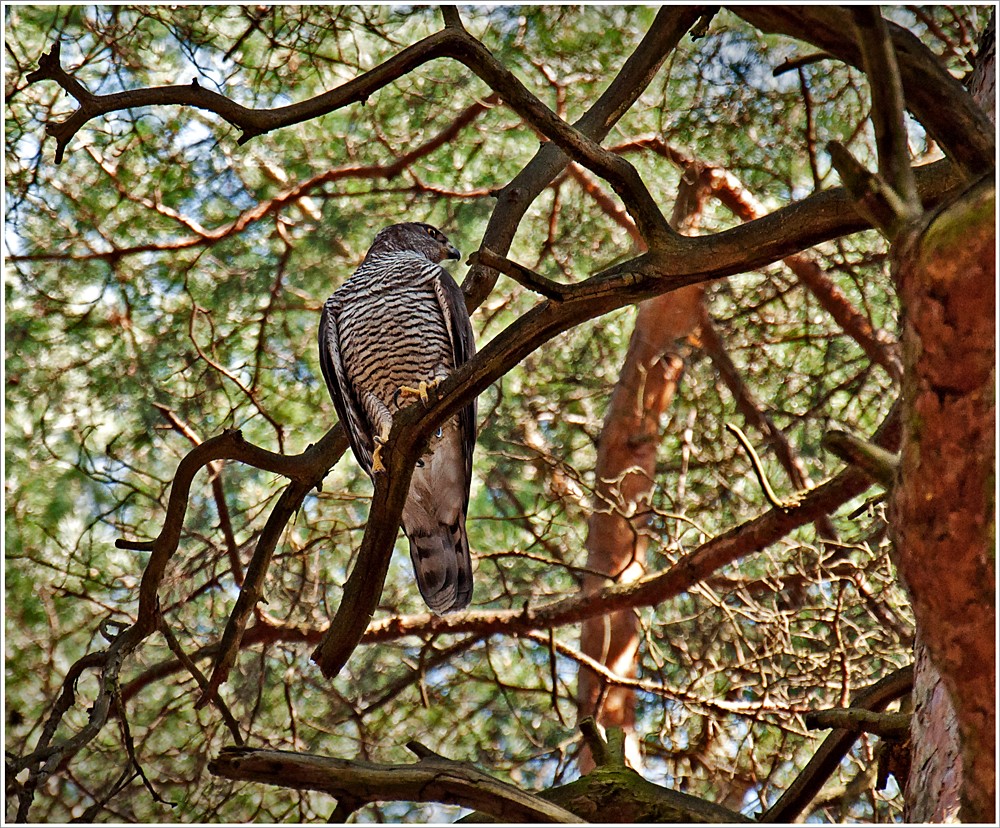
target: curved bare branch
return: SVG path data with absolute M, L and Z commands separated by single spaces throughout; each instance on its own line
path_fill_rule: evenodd
M 580 817 L 558 806 L 501 781 L 466 763 L 452 761 L 439 756 L 423 756 L 417 763 L 384 765 L 284 751 L 240 748 L 226 748 L 209 765 L 210 772 L 224 778 L 259 782 L 293 788 L 320 791 L 350 802 L 349 811 L 369 802 L 393 801 L 434 802 L 460 805 L 485 812 L 508 822 L 580 823 Z

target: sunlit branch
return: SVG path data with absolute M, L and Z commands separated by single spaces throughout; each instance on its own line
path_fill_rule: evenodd
M 785 511 L 776 509 L 719 535 L 693 550 L 665 570 L 629 583 L 612 585 L 586 595 L 575 595 L 540 605 L 527 604 L 522 608 L 507 610 L 472 610 L 441 617 L 424 614 L 391 617 L 372 623 L 361 641 L 366 644 L 396 639 L 403 636 L 469 632 L 514 634 L 580 622 L 595 615 L 644 606 L 655 606 L 675 597 L 724 567 L 779 540 L 796 528 L 834 511 L 869 488 L 871 483 L 864 475 L 848 469 L 804 495 L 798 507 Z M 899 433 L 898 414 L 894 408 L 875 436 L 875 441 L 890 449 L 898 446 Z
M 776 424 L 748 387 L 732 359 L 726 350 L 709 314 L 707 308 L 703 307 L 699 333 L 701 348 L 707 353 L 720 377 L 732 395 L 738 410 L 746 420 L 761 432 L 774 448 L 775 454 L 796 489 L 806 490 L 812 487 L 812 483 L 801 460 L 796 454 L 787 437 Z M 822 516 L 817 521 L 817 529 L 821 537 L 832 538 L 837 536 L 828 516 Z
M 381 765 L 285 751 L 226 748 L 209 765 L 210 773 L 227 778 L 324 792 L 338 798 L 345 797 L 351 802 L 351 810 L 368 802 L 393 800 L 458 804 L 490 814 L 504 821 L 519 823 L 530 822 L 578 823 L 581 818 L 562 808 L 499 780 L 468 764 L 425 753 L 416 764 Z M 411 749 L 421 754 L 421 746 L 413 744 Z
M 656 681 L 630 678 L 616 673 L 601 662 L 581 651 L 569 646 L 550 636 L 535 632 L 528 632 L 521 635 L 543 646 L 550 646 L 561 655 L 595 672 L 604 681 L 610 685 L 635 689 L 653 695 L 669 698 L 686 705 L 721 715 L 743 714 L 756 715 L 767 712 L 778 713 L 791 713 L 795 711 L 787 707 L 776 708 L 765 704 L 750 702 L 745 703 L 701 697 L 685 691 L 672 689 Z
M 797 253 L 782 259 L 784 263 L 813 294 L 838 325 L 855 340 L 868 357 L 886 370 L 894 382 L 899 382 L 903 374 L 898 352 L 898 346 L 886 332 L 874 330 L 869 320 L 855 308 L 830 277 L 808 253 Z M 730 171 L 713 167 L 714 171 L 712 189 L 713 195 L 742 222 L 752 222 L 768 214 L 765 207 Z M 617 145 L 611 149 L 618 152 L 629 152 L 648 149 L 667 158 L 684 170 L 695 161 L 656 136 L 645 136 Z M 935 188 L 927 186 L 929 167 L 920 172 L 921 194 L 925 199 L 936 200 Z
M 599 143 L 631 107 L 655 76 L 663 62 L 687 31 L 698 19 L 700 12 L 695 8 L 666 6 L 660 9 L 646 34 L 600 97 L 573 126 Z M 569 163 L 570 159 L 554 144 L 544 144 L 532 159 L 497 195 L 497 208 L 492 212 L 482 244 L 501 256 L 507 254 L 524 214 L 537 197 Z M 499 272 L 483 267 L 472 267 L 463 287 L 470 310 L 479 307 L 492 290 Z

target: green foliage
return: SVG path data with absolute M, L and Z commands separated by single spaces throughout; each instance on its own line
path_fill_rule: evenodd
M 56 40 L 72 73 L 95 94 L 197 80 L 246 106 L 270 108 L 309 98 L 361 74 L 441 26 L 434 8 L 295 6 L 66 6 L 7 6 L 6 215 L 6 748 L 20 754 L 31 749 L 71 663 L 104 645 L 100 622 L 133 620 L 145 553 L 115 549 L 114 539 L 148 540 L 159 532 L 177 465 L 196 440 L 236 427 L 254 444 L 291 455 L 318 441 L 337 419 L 320 374 L 314 339 L 321 302 L 353 271 L 378 228 L 402 219 L 434 222 L 467 254 L 477 249 L 496 203 L 491 194 L 512 179 L 538 150 L 538 136 L 503 105 L 490 106 L 455 136 L 388 179 L 381 169 L 440 133 L 489 89 L 454 60 L 428 63 L 359 104 L 237 145 L 238 131 L 206 112 L 179 107 L 124 111 L 86 124 L 57 168 L 43 127 L 71 113 L 74 103 L 50 82 L 29 85 L 24 77 Z M 747 811 L 776 798 L 809 754 L 797 713 L 839 699 L 845 675 L 858 688 L 906 661 L 910 615 L 888 559 L 877 514 L 851 519 L 835 516 L 841 544 L 824 545 L 811 526 L 717 574 L 723 580 L 641 612 L 640 677 L 664 688 L 639 694 L 638 723 L 651 779 Z M 413 636 L 360 648 L 331 685 L 307 659 L 311 648 L 290 633 L 244 651 L 222 693 L 249 744 L 390 762 L 409 759 L 401 746 L 414 737 L 449 757 L 474 761 L 531 790 L 572 780 L 579 735 L 574 731 L 576 664 L 534 640 L 484 633 L 424 640 Z M 469 528 L 477 564 L 476 609 L 509 609 L 577 592 L 582 578 L 597 438 L 632 332 L 635 311 L 623 308 L 549 341 L 483 395 Z M 772 69 L 804 48 L 720 12 L 702 40 L 686 39 L 606 142 L 624 145 L 649 135 L 733 173 L 769 210 L 834 183 L 822 146 L 833 138 L 871 159 L 864 76 L 828 61 L 774 79 Z M 819 482 L 839 469 L 817 446 L 833 424 L 868 434 L 883 420 L 894 394 L 890 381 L 789 272 L 778 265 L 711 285 L 706 304 L 742 377 Z M 153 672 L 173 656 L 157 634 L 127 664 L 121 678 L 138 758 L 165 807 L 136 781 L 89 816 L 101 821 L 326 820 L 335 805 L 328 796 L 214 780 L 205 765 L 232 737 L 214 707 L 194 711 L 197 686 L 187 671 Z M 766 508 L 746 461 L 722 426 L 736 408 L 710 360 L 693 347 L 660 444 L 648 571 L 656 570 Z M 635 47 L 655 15 L 649 7 L 462 7 L 465 24 L 539 97 L 571 122 L 584 113 Z M 236 550 L 228 550 L 207 471 L 196 477 L 180 544 L 159 597 L 165 617 L 188 655 L 217 642 L 239 591 L 230 552 L 245 566 L 283 480 L 236 463 L 219 471 Z M 345 457 L 283 533 L 267 579 L 266 620 L 286 629 L 320 629 L 333 614 L 365 527 L 371 485 Z M 577 282 L 634 251 L 629 237 L 567 176 L 542 194 L 521 223 L 509 257 L 555 278 Z M 896 304 L 880 242 L 864 233 L 813 251 L 827 274 L 877 330 L 896 331 Z M 80 816 L 115 780 L 126 763 L 118 726 L 112 723 L 80 755 L 74 776 L 58 775 L 39 794 L 33 819 L 54 822 Z M 538 298 L 503 278 L 472 320 L 481 346 L 536 303 Z M 398 543 L 377 617 L 422 611 L 402 542 Z M 681 174 L 665 159 L 647 152 L 629 156 L 668 215 Z M 964 48 L 983 11 L 921 9 Z M 898 818 L 900 800 L 879 795 L 842 804 L 851 819 Z M 389 820 L 450 819 L 457 809 L 396 803 L 378 807 Z M 720 205 L 708 205 L 704 233 L 737 223 Z M 927 24 L 899 8 L 892 13 L 928 40 Z M 770 451 L 766 471 L 787 492 L 787 478 Z M 59 734 L 81 727 L 87 714 L 76 710 Z M 845 780 L 866 760 L 859 752 L 844 764 Z M 553 634 L 575 649 L 577 626 Z M 459 642 L 466 645 L 438 664 L 434 654 Z M 95 693 L 88 674 L 77 697 Z

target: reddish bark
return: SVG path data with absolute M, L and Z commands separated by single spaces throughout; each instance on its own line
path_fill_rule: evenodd
M 925 645 L 923 627 L 924 613 L 924 609 L 918 611 L 918 626 L 915 653 L 914 719 L 911 730 L 912 768 L 905 793 L 904 819 L 915 822 L 939 822 L 957 820 L 961 791 L 964 787 L 963 749 L 959 739 L 961 731 L 949 687 L 955 680 L 946 682 L 940 671 L 945 665 L 937 662 L 931 649 Z M 978 103 L 995 123 L 995 10 L 977 48 L 976 66 L 969 87 Z M 919 300 L 920 283 L 909 279 L 904 300 Z M 910 411 L 908 435 L 910 439 L 909 455 L 912 462 L 914 454 L 914 410 Z M 980 765 L 977 777 L 985 776 L 985 785 L 995 791 L 995 779 Z M 907 330 L 919 340 L 920 329 L 910 327 L 908 318 L 904 318 Z M 910 392 L 921 385 L 918 372 L 909 384 Z M 981 790 L 977 798 L 981 805 L 992 796 Z M 912 488 L 915 480 L 903 479 L 903 488 Z M 909 560 L 911 555 L 903 546 L 898 554 Z M 995 597 L 986 604 L 995 613 Z M 921 354 L 911 350 L 910 355 L 919 362 Z M 991 367 L 989 374 L 995 385 L 995 368 Z M 995 419 L 995 411 L 979 412 Z M 981 628 L 987 640 L 990 632 Z M 981 328 L 984 320 L 981 316 L 978 321 Z M 973 778 L 970 782 L 978 785 L 978 779 Z M 995 471 L 995 456 L 991 468 Z M 939 345 L 951 344 L 946 340 Z M 909 569 L 918 562 L 912 561 Z
M 915 646 L 915 671 L 913 692 L 913 723 L 911 727 L 912 754 L 910 758 L 910 770 L 904 795 L 904 818 L 905 822 L 930 823 L 950 823 L 958 821 L 962 773 L 961 748 L 955 711 L 940 674 L 932 664 L 922 640 L 918 636 Z
M 641 304 L 622 373 L 613 393 L 600 440 L 596 470 L 596 486 L 600 500 L 590 520 L 587 539 L 588 567 L 606 574 L 616 581 L 632 582 L 643 574 L 647 541 L 648 501 L 654 481 L 657 449 L 660 439 L 660 419 L 672 399 L 683 370 L 683 358 L 671 349 L 697 326 L 702 290 L 697 286 L 676 291 Z M 582 625 L 581 650 L 619 675 L 634 678 L 639 640 L 635 611 L 627 610 L 589 619 Z M 634 689 L 604 686 L 603 680 L 585 667 L 580 669 L 578 696 L 581 716 L 594 715 L 602 725 L 622 727 L 630 734 L 634 726 Z M 589 574 L 584 579 L 584 591 L 596 591 L 607 584 L 607 578 Z M 639 756 L 633 743 L 627 753 L 630 764 L 636 765 Z M 589 756 L 584 762 L 584 772 L 590 769 Z
M 900 572 L 911 593 L 918 628 L 955 707 L 962 746 L 962 820 L 992 823 L 995 817 L 995 560 L 993 485 L 995 472 L 995 186 L 986 180 L 926 222 L 917 236 L 897 245 L 897 278 L 904 315 L 904 410 L 900 482 L 894 493 L 893 512 Z
M 662 416 L 672 400 L 685 365 L 678 345 L 700 327 L 703 286 L 695 284 L 641 303 L 621 374 L 613 392 L 600 438 L 595 470 L 597 501 L 588 524 L 587 567 L 604 575 L 586 574 L 583 586 L 584 593 L 595 592 L 611 581 L 633 582 L 643 575 L 647 543 L 648 503 L 654 483 Z M 629 609 L 591 618 L 582 623 L 581 651 L 620 675 L 632 679 L 636 675 L 639 635 L 635 612 Z M 579 717 L 593 716 L 602 726 L 623 728 L 626 733 L 626 759 L 636 770 L 642 764 L 635 735 L 635 690 L 629 687 L 611 686 L 592 671 L 582 666 L 578 678 Z M 691 164 L 681 181 L 671 223 L 684 233 L 698 224 L 710 182 L 704 167 Z M 583 774 L 595 766 L 586 747 L 580 759 Z
M 902 377 L 896 342 L 884 331 L 874 329 L 867 317 L 860 312 L 830 277 L 808 253 L 799 253 L 786 257 L 783 261 L 847 335 L 853 338 L 874 363 L 882 366 L 896 382 Z M 750 222 L 767 214 L 768 210 L 742 183 L 735 175 L 717 166 L 704 165 L 702 175 L 707 177 L 714 197 L 743 222 Z M 659 153 L 679 166 L 687 167 L 695 162 L 657 136 L 637 140 L 614 148 L 618 153 L 641 148 Z

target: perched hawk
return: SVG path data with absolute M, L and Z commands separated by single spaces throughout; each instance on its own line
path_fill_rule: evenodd
M 418 396 L 427 401 L 427 392 L 475 353 L 472 328 L 461 289 L 438 262 L 461 257 L 459 252 L 438 229 L 423 223 L 400 223 L 379 231 L 358 270 L 325 302 L 320 324 L 319 338 L 321 369 L 356 458 L 369 476 L 384 470 L 380 451 L 389 434 L 394 413 Z M 415 468 L 401 519 L 420 592 L 430 609 L 439 614 L 467 607 L 473 591 L 470 552 L 465 526 L 476 432 L 476 404 L 474 400 L 444 423 L 430 439 L 426 451 Z

